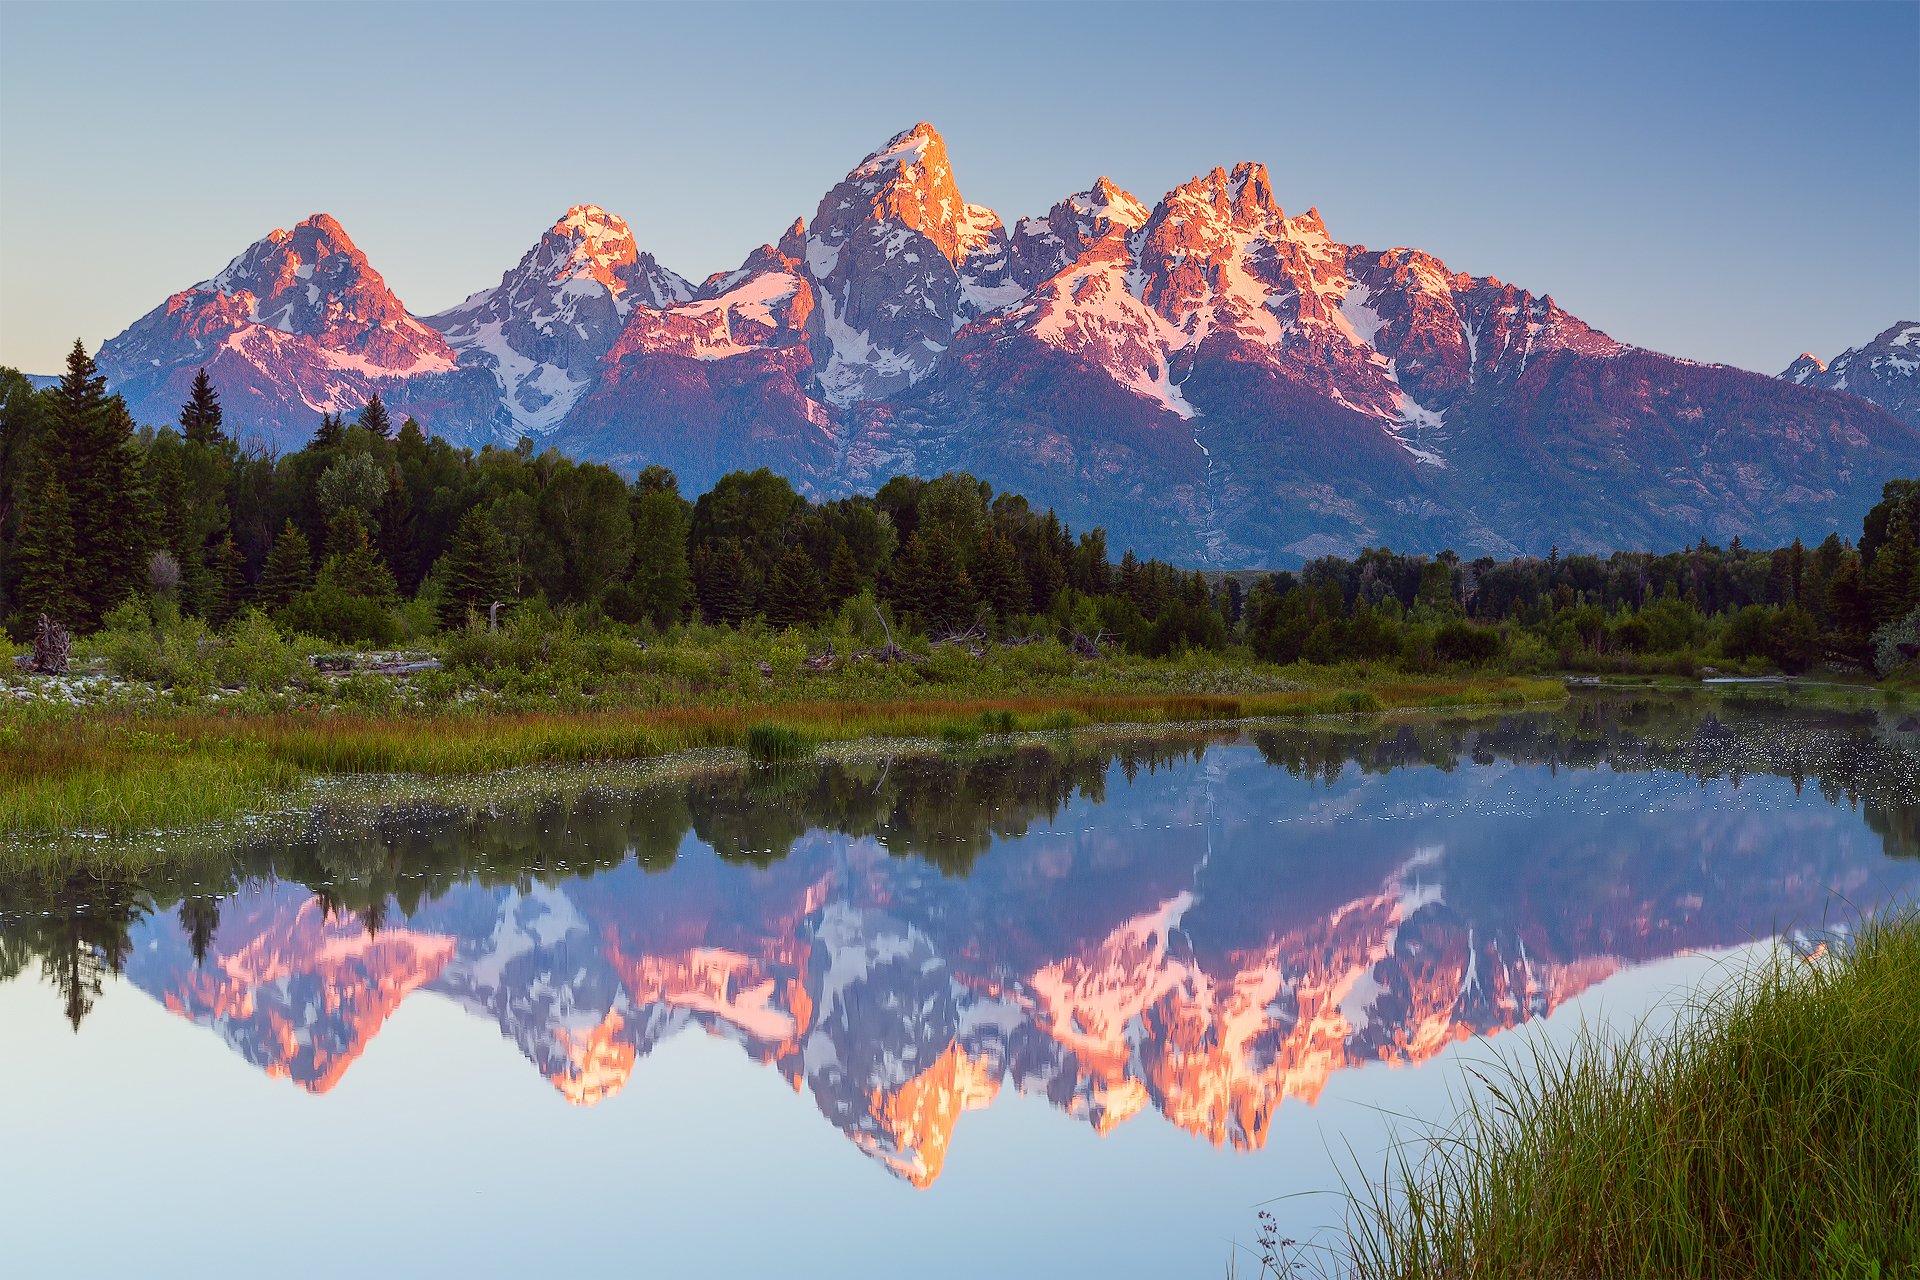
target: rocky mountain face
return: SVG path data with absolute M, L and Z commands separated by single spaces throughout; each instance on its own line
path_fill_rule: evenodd
M 1903 321 L 1886 329 L 1867 344 L 1846 350 L 1827 364 L 1809 352 L 1801 354 L 1779 377 L 1794 384 L 1848 393 L 1872 402 L 1916 429 L 1920 429 L 1920 322 Z
M 594 205 L 572 207 L 497 285 L 424 322 L 444 336 L 463 366 L 490 370 L 516 434 L 538 435 L 556 425 L 598 378 L 600 366 L 634 309 L 657 310 L 692 298 L 693 286 L 639 249 L 625 221 Z
M 444 436 L 468 444 L 523 435 L 630 470 L 662 462 L 694 492 L 736 467 L 770 466 L 818 497 L 874 487 L 894 474 L 964 469 L 1061 512 L 1074 526 L 1105 525 L 1112 544 L 1193 564 L 1269 567 L 1372 545 L 1493 555 L 1680 546 L 1703 536 L 1770 544 L 1852 528 L 1888 477 L 1920 471 L 1920 434 L 1911 418 L 1912 325 L 1820 369 L 1797 363 L 1786 382 L 1625 346 L 1525 288 L 1458 272 L 1418 249 L 1375 250 L 1334 240 L 1317 211 L 1287 215 L 1263 165 L 1211 170 L 1148 205 L 1105 179 L 1012 227 L 961 194 L 942 138 L 920 123 L 869 155 L 777 240 L 695 287 L 640 250 L 624 222 L 591 205 L 571 209 L 495 287 L 425 321 L 409 315 L 329 218 L 263 240 L 217 278 L 178 295 L 103 348 L 101 363 L 144 421 L 170 420 L 193 368 L 205 362 L 243 430 L 284 446 L 304 441 L 320 411 L 355 407 L 373 388 Z M 1818 390 L 1829 379 L 1909 391 L 1880 400 L 1909 416 Z
M 217 275 L 179 292 L 102 346 L 97 357 L 101 369 L 141 423 L 174 422 L 196 370 L 204 366 L 222 395 L 228 420 L 252 443 L 288 450 L 306 443 L 323 412 L 355 414 L 376 391 L 399 413 L 413 413 L 423 421 L 493 425 L 503 412 L 488 377 L 460 368 L 453 349 L 440 333 L 409 313 L 335 220 L 319 213 L 286 230 L 277 230 L 250 247 Z

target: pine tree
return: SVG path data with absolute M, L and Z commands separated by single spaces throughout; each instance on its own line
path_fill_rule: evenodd
M 379 545 L 381 553 L 401 589 L 410 595 L 418 586 L 416 521 L 413 502 L 396 463 L 389 463 L 387 470 L 387 489 L 379 515 Z
M 1871 610 L 1867 588 L 1862 578 L 1859 555 L 1849 550 L 1843 556 L 1833 574 L 1828 586 L 1828 630 L 1834 648 L 1850 659 L 1865 665 L 1869 663 L 1868 641 L 1872 629 Z
M 912 592 L 922 626 L 931 634 L 955 630 L 968 624 L 973 616 L 978 597 L 952 538 L 939 528 L 918 531 L 910 541 L 918 540 L 922 543 L 918 558 L 921 568 L 917 590 Z
M 224 627 L 235 617 L 246 600 L 248 587 L 245 575 L 245 556 L 229 533 L 210 552 L 213 559 L 213 590 L 206 612 L 216 627 Z
M 1023 611 L 1027 602 L 1028 588 L 1010 544 L 990 528 L 983 538 L 970 575 L 979 598 L 989 604 L 997 617 L 1003 621 Z
M 1913 599 L 1912 588 L 1920 561 L 1920 549 L 1916 548 L 1915 532 L 1912 521 L 1896 515 L 1885 540 L 1878 547 L 1866 576 L 1866 588 L 1874 625 L 1878 626 L 1903 618 L 1920 600 Z
M 716 546 L 700 546 L 695 553 L 692 566 L 695 591 L 703 617 L 710 623 L 738 624 L 753 614 L 759 585 L 754 579 L 751 566 L 739 541 L 728 536 Z
M 380 438 L 385 439 L 391 435 L 392 427 L 388 413 L 379 395 L 375 393 L 368 402 L 358 418 L 358 425 Z
M 506 548 L 500 534 L 482 508 L 471 507 L 458 521 L 446 552 L 436 564 L 441 583 L 440 619 L 443 626 L 450 629 L 464 625 L 470 610 L 484 615 L 490 604 L 511 599 Z
M 259 603 L 269 609 L 284 607 L 296 596 L 311 587 L 313 574 L 310 544 L 293 522 L 288 520 L 272 546 L 261 575 L 258 591 Z
M 19 615 L 31 626 L 42 614 L 70 626 L 82 607 L 74 588 L 77 572 L 70 502 L 64 486 L 49 475 L 22 513 L 13 558 L 18 575 L 15 594 Z
M 93 630 L 106 612 L 126 594 L 141 587 L 149 542 L 144 516 L 143 490 L 132 446 L 132 422 L 120 397 L 107 394 L 104 379 L 81 343 L 76 341 L 61 383 L 50 393 L 50 428 L 45 438 L 47 463 L 70 501 L 74 564 L 73 588 L 78 604 L 74 619 L 75 630 Z
M 215 445 L 224 441 L 223 414 L 217 393 L 212 385 L 205 368 L 200 367 L 191 386 L 189 399 L 182 407 L 179 420 L 183 437 L 195 445 Z
M 312 452 L 325 452 L 337 448 L 342 442 L 345 426 L 343 420 L 329 413 L 323 413 L 322 421 L 308 447 Z
M 364 522 L 358 510 L 342 507 L 329 522 L 325 559 L 317 579 L 317 584 L 337 588 L 348 596 L 370 601 L 379 606 L 390 606 L 399 595 L 393 576 L 371 545 Z
M 656 467 L 644 471 L 636 482 L 631 507 L 634 528 L 632 568 L 627 581 L 642 614 L 657 628 L 664 629 L 678 620 L 684 610 L 692 588 L 686 541 L 689 506 L 679 494 L 672 473 Z
M 769 623 L 777 627 L 807 625 L 818 621 L 825 609 L 824 590 L 815 563 L 800 547 L 793 547 L 788 550 L 777 564 L 769 584 L 766 614 Z
M 826 584 L 826 593 L 830 604 L 836 606 L 860 593 L 866 586 L 848 541 L 843 537 L 835 541 L 831 554 Z

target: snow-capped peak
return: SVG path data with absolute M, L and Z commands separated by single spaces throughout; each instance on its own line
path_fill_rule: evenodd
M 867 179 L 932 160 L 937 154 L 938 162 L 944 163 L 945 142 L 932 124 L 922 121 L 891 138 L 883 147 L 867 156 L 849 176 L 856 179 Z
M 512 432 L 539 432 L 552 428 L 593 382 L 600 362 L 616 340 L 626 317 L 636 308 L 658 309 L 691 299 L 694 286 L 638 248 L 627 222 L 596 205 L 584 204 L 569 208 L 492 288 L 473 295 L 455 307 L 427 320 L 448 339 L 463 366 L 487 368 L 493 374 L 512 419 Z

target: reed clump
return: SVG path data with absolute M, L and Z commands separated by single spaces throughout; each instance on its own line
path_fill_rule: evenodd
M 1920 1274 L 1920 914 L 1909 908 L 1871 921 L 1814 955 L 1777 950 L 1723 987 L 1692 999 L 1671 1031 L 1658 1036 L 1586 1034 L 1566 1051 L 1535 1047 L 1486 1071 L 1458 1125 L 1398 1147 L 1383 1182 L 1354 1193 L 1346 1269 L 1361 1277 L 1885 1277 Z

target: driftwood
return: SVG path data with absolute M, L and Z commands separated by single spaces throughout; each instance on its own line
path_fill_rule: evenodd
M 885 618 L 876 606 L 874 611 L 877 619 L 881 624 L 886 637 L 886 643 L 878 649 L 868 651 L 865 655 L 880 663 L 919 663 L 925 660 L 904 650 L 895 641 L 890 628 Z
M 71 653 L 71 638 L 64 625 L 42 613 L 35 629 L 32 658 L 28 669 L 41 674 L 64 675 L 69 669 Z
M 831 639 L 829 639 L 824 653 L 809 656 L 801 661 L 804 669 L 816 672 L 826 672 L 832 670 L 835 664 L 836 657 Z
M 1113 640 L 1106 633 L 1100 632 L 1091 637 L 1076 629 L 1071 637 L 1068 647 L 1078 657 L 1098 660 L 1105 656 L 1100 646 Z

